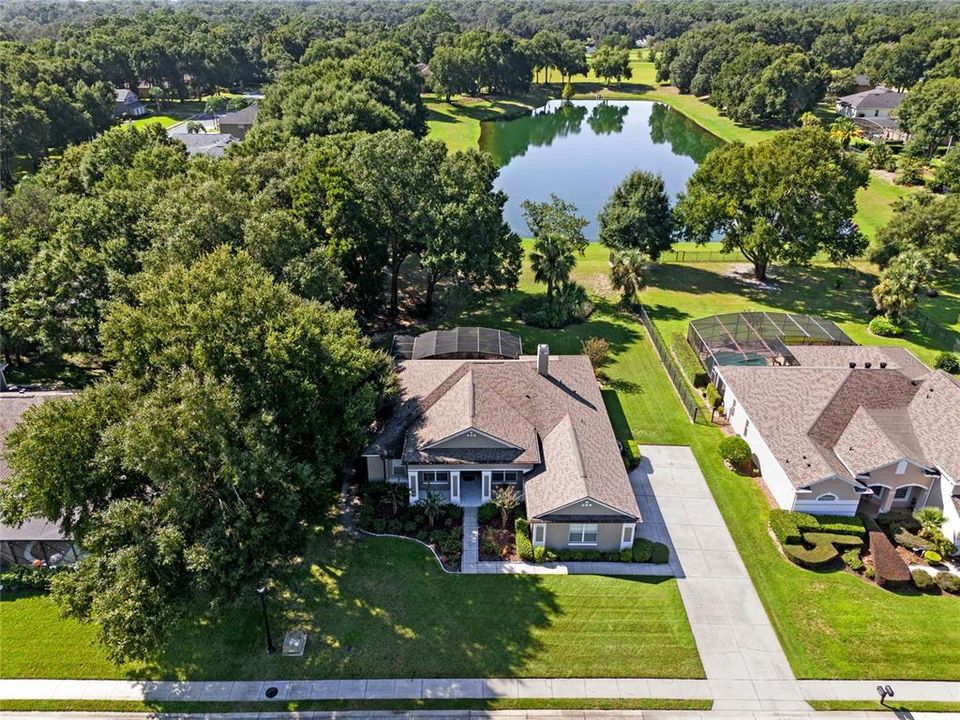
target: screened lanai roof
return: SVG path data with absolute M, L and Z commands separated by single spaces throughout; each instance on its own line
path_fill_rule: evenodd
M 398 359 L 425 359 L 436 358 L 459 359 L 517 359 L 521 353 L 521 342 L 518 336 L 495 329 L 476 327 L 459 327 L 449 330 L 432 331 L 416 336 L 399 335 L 394 337 L 393 352 Z
M 702 318 L 691 322 L 688 331 L 688 340 L 708 370 L 715 365 L 795 365 L 799 364 L 786 345 L 818 344 L 825 345 L 851 345 L 855 344 L 834 322 L 810 316 L 790 313 L 740 312 Z

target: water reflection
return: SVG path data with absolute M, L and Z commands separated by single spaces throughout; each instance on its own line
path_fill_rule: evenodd
M 547 201 L 552 192 L 576 205 L 582 215 L 592 222 L 585 231 L 590 239 L 597 236 L 595 217 L 616 186 L 632 171 L 637 169 L 660 173 L 672 199 L 683 190 L 687 180 L 709 151 L 721 144 L 719 140 L 668 106 L 646 101 L 575 101 L 571 103 L 552 101 L 532 115 L 514 120 L 483 123 L 480 146 L 491 154 L 502 170 L 496 185 L 510 197 L 505 212 L 506 221 L 521 235 L 529 235 L 520 207 L 522 200 Z

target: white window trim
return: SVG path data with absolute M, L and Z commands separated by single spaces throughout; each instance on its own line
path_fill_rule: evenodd
M 534 546 L 543 546 L 545 543 L 545 535 L 546 525 L 543 523 L 533 523 L 533 537 L 532 542 Z
M 838 500 L 837 494 L 832 493 L 826 493 L 815 498 L 817 502 L 834 502 Z
M 594 523 L 571 523 L 568 528 L 568 545 L 573 546 L 594 546 L 598 544 L 599 528 L 598 524 Z M 592 541 L 583 539 L 588 533 L 588 528 L 593 528 L 591 533 L 597 537 Z M 579 528 L 579 535 L 581 539 L 577 542 L 570 539 L 574 534 L 574 528 Z

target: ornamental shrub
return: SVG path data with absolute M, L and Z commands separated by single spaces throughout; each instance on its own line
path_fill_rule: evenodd
M 49 592 L 51 579 L 59 573 L 68 572 L 73 568 L 69 565 L 60 565 L 52 567 L 34 567 L 30 565 L 13 565 L 3 569 L 0 573 L 0 584 L 6 592 Z
M 706 389 L 706 398 L 708 406 L 715 410 L 720 408 L 723 402 L 723 398 L 713 384 L 709 383 Z
M 850 547 L 859 548 L 864 543 L 860 538 L 850 535 L 844 535 L 810 532 L 805 532 L 803 536 L 803 544 L 788 544 L 783 546 L 784 553 L 794 562 L 802 567 L 815 568 L 829 563 L 836 559 L 839 553 L 837 547 Z
M 499 511 L 495 505 L 491 502 L 487 502 L 479 507 L 477 512 L 478 518 L 478 522 L 481 524 L 489 524 L 496 518 L 499 516 Z
M 719 452 L 722 458 L 728 462 L 735 468 L 741 469 L 749 466 L 752 456 L 751 450 L 748 444 L 742 437 L 736 435 L 724 437 L 719 444 Z
M 899 185 L 921 185 L 924 181 L 924 165 L 920 160 L 908 156 L 902 155 L 897 160 L 894 182 Z
M 870 529 L 869 534 L 869 543 L 874 565 L 877 585 L 884 588 L 890 588 L 901 587 L 911 581 L 911 575 L 907 566 L 887 537 L 882 531 Z
M 608 341 L 602 338 L 596 337 L 591 337 L 581 341 L 582 351 L 589 359 L 595 371 L 601 368 L 608 360 L 610 349 L 610 345 Z
M 783 546 L 787 544 L 798 545 L 802 543 L 802 535 L 799 528 L 818 528 L 819 524 L 815 517 L 808 514 L 778 509 L 770 510 L 769 520 L 770 528 Z
M 875 169 L 892 170 L 895 166 L 894 154 L 889 145 L 882 141 L 877 141 L 865 150 L 864 156 L 870 167 Z
M 533 551 L 533 558 L 534 562 L 539 563 L 544 562 L 546 551 L 544 546 L 536 546 Z
M 960 594 L 960 578 L 947 572 L 941 572 L 936 575 L 934 579 L 936 583 L 943 592 L 954 594 Z
M 639 563 L 643 563 L 650 562 L 652 551 L 653 543 L 645 538 L 638 538 L 634 541 L 632 549 L 633 561 Z
M 956 354 L 951 352 L 940 352 L 936 357 L 934 362 L 935 368 L 940 369 L 952 374 L 956 374 L 960 373 L 960 360 Z
M 529 524 L 526 519 L 519 517 L 515 519 L 515 541 L 518 555 L 521 559 L 529 561 L 533 559 L 534 553 L 529 531 Z
M 627 548 L 619 552 L 619 561 L 621 562 L 628 563 L 633 562 L 633 553 L 632 548 Z
M 921 569 L 916 569 L 911 572 L 911 576 L 914 584 L 921 592 L 933 592 L 938 587 L 932 575 Z
M 928 550 L 923 553 L 923 559 L 930 563 L 935 564 L 942 562 L 942 556 L 937 552 L 932 550 Z
M 816 516 L 812 516 L 817 522 L 817 528 L 823 532 L 827 533 L 856 536 L 861 538 L 865 538 L 867 532 L 862 519 L 858 517 L 853 517 L 830 515 L 820 515 Z
M 852 548 L 842 553 L 841 558 L 846 566 L 853 571 L 859 573 L 863 571 L 864 565 L 860 553 L 861 551 L 859 547 Z
M 622 453 L 625 465 L 627 470 L 633 470 L 639 465 L 641 455 L 637 443 L 633 440 L 628 439 L 623 441 L 623 448 Z
M 652 544 L 651 551 L 650 562 L 656 564 L 665 564 L 669 562 L 669 550 L 668 546 L 662 543 L 657 542 Z
M 878 315 L 871 320 L 868 326 L 871 333 L 876 336 L 885 337 L 898 337 L 904 334 L 902 327 L 887 317 L 882 315 Z

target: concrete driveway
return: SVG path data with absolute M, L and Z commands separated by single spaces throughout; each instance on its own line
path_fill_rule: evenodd
M 718 709 L 796 711 L 809 710 L 776 635 L 693 454 L 687 446 L 641 446 L 642 462 L 630 475 L 644 521 L 640 535 L 666 543 L 671 549 L 671 560 L 698 649 Z

